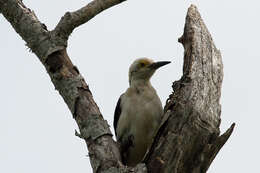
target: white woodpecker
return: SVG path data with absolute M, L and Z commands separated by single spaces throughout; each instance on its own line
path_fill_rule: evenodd
M 146 58 L 141 58 L 134 61 L 129 70 L 129 83 L 130 85 L 126 92 L 121 95 L 117 103 L 114 116 L 114 127 L 117 140 L 120 144 L 120 148 L 121 152 L 122 160 L 124 164 L 130 166 L 134 166 L 143 160 L 143 158 L 153 141 L 153 138 L 160 124 L 161 119 L 163 112 L 162 104 L 155 90 L 150 83 L 150 79 L 156 70 L 161 67 L 165 65 L 170 63 L 170 61 L 164 61 L 154 62 L 150 59 Z

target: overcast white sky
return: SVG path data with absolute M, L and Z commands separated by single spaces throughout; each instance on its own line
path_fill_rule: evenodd
M 240 173 L 248 172 L 256 173 L 259 169 L 260 140 L 257 134 L 260 130 L 259 121 L 259 91 L 260 85 L 259 76 L 260 72 L 259 68 L 260 62 L 259 56 L 260 4 L 257 0 L 239 1 L 231 0 L 227 1 L 223 0 L 213 1 L 206 0 L 194 1 L 189 0 L 181 1 L 165 0 L 161 1 L 149 0 L 130 0 L 107 10 L 74 31 L 69 40 L 68 52 L 73 62 L 77 66 L 89 85 L 94 97 L 104 116 L 112 127 L 114 107 L 119 96 L 128 86 L 128 68 L 134 59 L 145 56 L 158 60 L 171 60 L 173 63 L 159 70 L 152 79 L 152 84 L 157 90 L 163 104 L 170 93 L 172 81 L 179 79 L 182 73 L 183 53 L 183 46 L 176 41 L 182 35 L 187 8 L 193 3 L 197 6 L 215 42 L 217 48 L 221 50 L 224 64 L 224 81 L 222 91 L 222 117 L 221 132 L 225 131 L 233 121 L 237 124 L 232 136 L 216 157 L 208 172 L 213 173 L 233 172 Z M 52 173 L 56 172 L 71 173 L 92 172 L 86 147 L 82 140 L 74 136 L 74 131 L 77 127 L 66 105 L 55 89 L 42 65 L 35 55 L 29 52 L 24 42 L 2 15 L 0 15 L 0 37 L 1 65 L 0 72 L 1 76 L 0 95 L 0 172 L 7 173 Z M 41 22 L 45 23 L 49 29 L 53 29 L 65 12 L 76 10 L 91 1 L 78 0 L 68 1 L 57 0 L 49 1 L 22 0 L 28 7 L 34 10 Z

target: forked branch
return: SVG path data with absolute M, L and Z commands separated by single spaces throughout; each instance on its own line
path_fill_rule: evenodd
M 66 42 L 69 36 L 75 28 L 87 22 L 95 16 L 105 10 L 126 0 L 94 0 L 88 4 L 84 7 L 74 12 L 67 12 L 61 19 L 55 29 L 56 34 L 62 37 Z
M 94 172 L 105 172 L 109 173 L 124 172 L 124 173 L 133 172 L 143 173 L 148 171 L 154 173 L 160 172 L 189 173 L 201 173 L 206 171 L 218 152 L 228 139 L 234 129 L 234 123 L 227 132 L 220 136 L 219 130 L 221 107 L 219 103 L 221 92 L 221 87 L 223 76 L 223 67 L 220 52 L 216 48 L 208 31 L 200 15 L 195 6 L 191 6 L 188 11 L 183 35 L 179 40 L 183 45 L 185 50 L 184 57 L 183 75 L 181 79 L 173 83 L 173 93 L 171 94 L 165 107 L 164 122 L 159 130 L 158 134 L 150 151 L 145 160 L 146 164 L 140 164 L 133 168 L 123 166 L 120 161 L 120 156 L 117 144 L 113 141 L 111 132 L 109 128 L 93 98 L 89 88 L 79 71 L 72 63 L 66 51 L 67 41 L 69 36 L 75 28 L 88 21 L 96 15 L 108 8 L 124 1 L 125 0 L 95 0 L 84 7 L 74 12 L 67 12 L 61 19 L 56 28 L 52 31 L 48 31 L 45 25 L 41 23 L 33 12 L 23 4 L 21 0 L 0 0 L 0 11 L 11 24 L 18 34 L 24 39 L 28 46 L 38 57 L 45 67 L 55 87 L 63 98 L 77 123 L 80 131 L 77 135 L 84 139 L 88 147 L 91 164 Z

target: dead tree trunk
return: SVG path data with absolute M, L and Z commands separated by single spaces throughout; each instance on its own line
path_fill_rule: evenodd
M 175 81 L 172 86 L 174 92 L 170 96 L 165 107 L 165 120 L 160 129 L 149 156 L 146 161 L 149 170 L 157 170 L 154 172 L 194 173 L 206 172 L 218 152 L 225 143 L 233 131 L 234 123 L 223 135 L 219 136 L 220 132 L 219 128 L 220 122 L 221 106 L 219 102 L 221 94 L 221 87 L 223 76 L 223 66 L 220 51 L 216 48 L 210 35 L 196 7 L 192 5 L 188 10 L 183 36 L 179 38 L 179 42 L 183 44 L 185 50 L 184 55 L 183 76 L 179 81 Z
M 99 13 L 108 8 L 124 1 L 125 0 L 94 0 L 89 4 L 75 12 L 67 12 L 62 18 L 54 30 L 48 31 L 45 25 L 41 23 L 33 12 L 23 4 L 21 0 L 0 0 L 0 11 L 11 24 L 16 31 L 26 42 L 28 47 L 34 52 L 45 67 L 55 87 L 63 98 L 71 112 L 79 127 L 80 133 L 75 134 L 84 139 L 88 147 L 91 164 L 94 172 L 105 172 L 109 173 L 116 172 L 154 172 L 167 172 L 189 173 L 206 172 L 208 168 L 218 152 L 225 143 L 231 134 L 234 127 L 234 123 L 223 135 L 219 136 L 219 131 L 221 107 L 219 103 L 223 73 L 223 67 L 220 53 L 216 48 L 209 33 L 200 16 L 195 6 L 191 6 L 188 11 L 184 30 L 184 34 L 179 40 L 185 48 L 184 59 L 183 75 L 181 79 L 173 83 L 173 92 L 170 96 L 166 105 L 164 118 L 153 145 L 150 151 L 146 156 L 144 164 L 140 164 L 133 168 L 126 167 L 121 164 L 120 159 L 119 151 L 115 141 L 113 141 L 111 133 L 107 123 L 104 119 L 97 106 L 88 87 L 79 71 L 72 63 L 66 52 L 67 42 L 69 36 L 76 27 L 85 23 Z

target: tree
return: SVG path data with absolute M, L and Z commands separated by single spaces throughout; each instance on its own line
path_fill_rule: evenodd
M 195 6 L 191 6 L 188 11 L 183 35 L 178 41 L 183 44 L 185 50 L 184 57 L 183 75 L 181 79 L 173 83 L 173 92 L 170 96 L 165 107 L 165 112 L 163 120 L 153 145 L 144 160 L 144 164 L 140 164 L 133 168 L 126 168 L 120 162 L 120 156 L 117 144 L 113 141 L 111 132 L 109 128 L 93 98 L 88 86 L 81 75 L 78 69 L 72 63 L 66 51 L 68 37 L 75 28 L 85 23 L 104 10 L 124 1 L 122 0 L 106 0 L 108 1 L 95 0 L 84 7 L 74 12 L 67 12 L 58 23 L 54 30 L 48 31 L 45 25 L 40 22 L 34 13 L 19 0 L 0 0 L 0 11 L 11 24 L 16 31 L 26 42 L 28 47 L 34 52 L 45 67 L 55 87 L 59 92 L 68 106 L 80 129 L 80 133 L 75 134 L 85 140 L 89 150 L 91 163 L 94 172 L 148 172 L 191 172 L 206 172 L 208 168 L 218 152 L 225 143 L 233 131 L 234 123 L 223 135 L 219 136 L 220 115 L 221 109 L 219 102 L 223 73 L 223 67 L 220 53 L 216 48 L 209 33 L 198 12 Z

